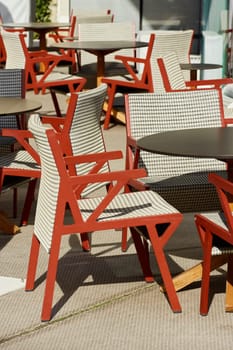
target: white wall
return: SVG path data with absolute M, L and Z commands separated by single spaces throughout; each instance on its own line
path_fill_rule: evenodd
M 139 0 L 70 0 L 70 8 L 77 8 L 75 9 L 94 11 L 97 9 L 110 9 L 114 15 L 114 21 L 117 22 L 130 21 L 134 22 L 137 30 L 139 29 Z
M 31 18 L 31 5 L 32 1 L 28 0 L 10 0 L 6 1 L 6 0 L 2 1 L 0 0 L 0 16 L 2 17 L 2 21 L 5 23 L 10 22 L 29 22 Z

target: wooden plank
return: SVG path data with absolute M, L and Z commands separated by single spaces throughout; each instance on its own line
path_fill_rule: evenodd
M 203 261 L 179 274 L 173 278 L 173 282 L 175 287 L 175 290 L 178 291 L 198 280 L 201 280 L 202 274 L 202 269 Z M 211 271 L 216 269 L 224 264 L 228 261 L 228 256 L 223 254 L 221 255 L 212 256 L 211 267 Z M 164 286 L 161 286 L 160 289 L 163 292 L 165 292 Z

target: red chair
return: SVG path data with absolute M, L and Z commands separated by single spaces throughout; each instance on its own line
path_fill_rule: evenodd
M 128 72 L 129 76 L 122 76 L 122 80 L 118 77 L 112 78 L 103 78 L 102 81 L 108 85 L 108 105 L 105 117 L 104 125 L 104 129 L 108 129 L 111 117 L 111 113 L 113 108 L 115 96 L 117 92 L 131 92 L 139 90 L 144 91 L 153 92 L 153 85 L 151 72 L 150 59 L 152 52 L 155 38 L 155 34 L 151 34 L 149 42 L 147 51 L 146 58 L 131 57 L 116 55 L 115 58 L 117 60 L 121 60 L 124 66 Z M 137 74 L 134 68 L 134 63 L 135 65 L 138 63 L 143 64 L 144 67 L 141 75 Z
M 149 257 L 138 233 L 145 234 L 151 241 L 157 261 L 167 292 L 168 299 L 174 312 L 182 312 L 172 281 L 169 269 L 163 249 L 167 242 L 181 222 L 182 215 L 153 191 L 144 191 L 132 193 L 120 193 L 131 179 L 146 175 L 143 169 L 102 173 L 96 173 L 95 168 L 102 166 L 109 158 L 109 154 L 114 160 L 122 156 L 120 151 L 69 156 L 65 156 L 59 140 L 59 135 L 53 130 L 47 130 L 37 115 L 32 115 L 29 120 L 29 129 L 34 135 L 42 162 L 42 173 L 39 191 L 33 236 L 29 261 L 26 285 L 26 292 L 34 289 L 40 244 L 44 247 L 49 254 L 49 258 L 41 320 L 48 321 L 52 315 L 52 305 L 57 269 L 61 240 L 64 234 L 82 234 L 86 232 L 91 232 L 130 227 L 133 239 L 146 281 L 153 281 L 149 263 Z M 88 184 L 99 183 L 105 183 L 114 181 L 114 185 L 105 195 L 84 199 L 80 199 L 82 191 Z M 93 164 L 93 171 L 85 175 L 74 175 L 70 172 L 77 163 Z M 65 222 L 65 216 L 68 215 L 66 209 L 69 209 L 69 214 L 71 218 L 70 224 Z
M 57 99 L 56 92 L 67 93 L 78 92 L 82 90 L 86 82 L 86 79 L 73 75 L 63 73 L 56 69 L 63 58 L 62 55 L 53 55 L 44 50 L 32 52 L 28 51 L 26 44 L 24 35 L 21 33 L 12 33 L 3 31 L 2 34 L 7 55 L 6 68 L 18 68 L 25 69 L 26 81 L 26 90 L 33 89 L 37 95 L 41 90 L 43 94 L 47 88 L 50 91 L 57 115 L 61 115 L 61 113 Z
M 182 70 L 180 66 L 179 60 L 175 52 L 172 52 L 164 56 L 157 58 L 157 60 L 161 75 L 164 86 L 165 91 L 170 92 L 176 90 L 183 90 L 193 88 L 199 88 L 204 87 L 202 88 L 210 87 L 219 88 L 226 84 L 233 83 L 232 78 L 227 78 L 199 80 L 194 80 L 186 81 Z
M 151 92 L 160 92 L 163 87 L 159 70 L 157 63 L 157 58 L 166 54 L 174 50 L 177 54 L 181 63 L 189 63 L 190 52 L 193 35 L 193 30 L 186 30 L 184 31 L 158 31 L 153 34 L 151 34 L 146 57 L 145 58 L 117 56 L 114 57 L 122 61 L 129 73 L 128 75 L 119 77 L 103 78 L 102 81 L 108 84 L 108 106 L 104 123 L 104 129 L 108 129 L 114 102 L 115 94 L 119 92 L 124 94 L 127 93 L 140 91 Z M 136 65 L 141 63 L 145 66 L 141 74 L 137 74 L 129 64 L 134 62 Z
M 207 213 L 202 213 L 195 216 L 195 221 L 201 241 L 203 250 L 202 275 L 200 310 L 200 315 L 207 315 L 209 308 L 209 295 L 210 273 L 213 268 L 211 265 L 211 259 L 213 255 L 218 255 L 222 261 L 222 265 L 226 262 L 228 263 L 227 282 L 232 286 L 233 260 L 233 217 L 232 206 L 233 186 L 232 182 L 223 178 L 216 174 L 213 173 L 209 175 L 209 180 L 215 187 L 217 191 L 221 204 L 222 211 Z M 233 311 L 232 310 L 225 310 L 227 311 Z
M 57 43 L 62 42 L 67 38 L 71 39 L 74 35 L 76 24 L 76 18 L 75 16 L 71 16 L 70 24 L 70 28 L 59 28 L 57 31 L 53 33 L 49 33 L 49 38 L 51 38 Z M 70 50 L 60 49 L 59 51 L 58 49 L 58 54 L 62 55 L 62 62 L 69 63 L 71 64 L 71 71 L 73 74 L 78 72 L 78 68 L 77 55 L 75 50 Z

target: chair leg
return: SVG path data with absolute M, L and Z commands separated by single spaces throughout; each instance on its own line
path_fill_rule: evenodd
M 47 273 L 45 290 L 43 303 L 41 317 L 41 321 L 49 321 L 51 317 L 52 305 L 55 283 L 57 271 L 58 262 L 59 254 L 60 247 L 61 237 L 56 237 L 56 239 L 52 242 L 49 259 L 48 268 Z
M 146 282 L 153 282 L 154 280 L 154 278 L 150 267 L 149 256 L 147 252 L 147 248 L 142 242 L 142 240 L 140 236 L 134 228 L 130 228 L 131 233 L 135 246 L 139 260 L 144 276 Z
M 20 226 L 24 226 L 27 225 L 30 213 L 31 207 L 32 207 L 32 203 L 34 199 L 35 190 L 37 182 L 37 179 L 34 179 L 29 182 L 26 196 L 23 209 L 21 216 L 21 221 Z
M 54 106 L 56 114 L 58 117 L 62 117 L 61 111 L 59 105 L 57 97 L 55 92 L 52 88 L 48 89 L 50 90 L 50 92 Z
M 104 125 L 104 130 L 107 130 L 109 127 L 109 125 L 111 117 L 111 112 L 113 107 L 115 92 L 116 89 L 112 87 L 111 90 L 109 87 L 108 92 L 108 101 L 106 102 L 107 108 L 105 116 Z
M 17 217 L 18 207 L 18 190 L 15 186 L 15 188 L 13 188 L 13 218 L 16 218 Z
M 40 243 L 35 234 L 33 234 L 31 248 L 29 260 L 27 275 L 26 282 L 25 290 L 28 291 L 30 291 L 34 289 L 34 287 L 36 271 L 38 260 L 39 253 Z
M 122 252 L 125 252 L 127 249 L 127 228 L 123 228 L 122 230 L 122 234 L 121 247 Z
M 147 227 L 147 228 L 150 239 L 154 252 L 160 271 L 166 291 L 169 302 L 172 309 L 175 313 L 183 311 L 182 310 L 175 289 L 170 272 L 166 259 L 162 246 L 161 239 L 158 235 L 156 230 L 154 226 Z
M 204 316 L 208 314 L 209 304 L 209 287 L 210 281 L 211 261 L 211 257 L 212 239 L 212 235 L 206 231 L 206 233 L 205 231 L 206 237 L 204 249 L 203 268 L 201 286 L 200 308 L 200 313 L 203 317 Z
M 81 237 L 80 238 L 82 243 L 82 247 L 83 251 L 89 252 L 91 249 L 89 238 L 88 233 L 84 233 L 80 234 Z

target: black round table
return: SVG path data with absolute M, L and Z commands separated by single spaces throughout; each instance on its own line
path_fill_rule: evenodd
M 40 102 L 32 100 L 27 98 L 7 97 L 0 97 L 0 116 L 3 115 L 8 115 L 21 114 L 31 112 L 39 109 L 43 106 Z
M 137 146 L 141 149 L 154 153 L 178 156 L 205 158 L 213 158 L 227 162 L 229 179 L 233 180 L 233 127 L 213 127 L 209 128 L 202 128 L 174 130 L 150 135 L 144 137 L 137 141 Z
M 40 45 L 40 49 L 42 50 L 46 50 L 46 34 L 49 32 L 58 30 L 61 27 L 70 27 L 70 23 L 49 22 L 28 22 L 24 23 L 3 23 L 2 26 L 7 29 L 19 29 L 19 31 L 25 30 L 26 31 L 32 31 L 38 33 L 39 37 Z
M 228 164 L 228 179 L 233 182 L 233 127 L 212 127 L 210 128 L 206 128 L 186 129 L 169 131 L 156 134 L 149 135 L 142 138 L 137 141 L 137 147 L 149 152 L 174 156 L 214 158 L 224 161 Z M 199 277 L 201 278 L 202 270 L 202 264 L 200 263 L 185 271 L 173 278 L 173 282 L 175 285 L 177 290 L 191 283 Z M 228 282 L 227 281 L 226 298 L 226 311 L 233 311 L 233 306 L 232 298 L 233 292 L 233 284 Z M 212 266 L 217 267 L 221 266 L 223 262 L 224 256 L 213 255 L 211 262 Z M 228 272 L 231 276 L 231 271 Z
M 119 40 L 107 41 L 78 41 L 72 39 L 76 39 L 75 38 L 71 38 L 73 41 L 68 41 L 52 45 L 53 47 L 61 49 L 82 50 L 86 51 L 97 56 L 97 87 L 100 83 L 104 75 L 105 60 L 105 56 L 116 51 L 123 49 L 132 48 L 134 49 L 148 46 L 148 42 Z
M 32 112 L 41 108 L 43 106 L 40 102 L 32 100 L 27 98 L 13 97 L 0 97 L 0 117 L 3 116 L 12 115 L 16 115 L 21 117 L 19 122 L 20 126 L 19 127 L 23 129 L 27 128 L 26 127 L 26 123 L 25 114 L 28 113 Z
M 197 80 L 197 70 L 202 70 L 217 69 L 222 68 L 222 65 L 218 64 L 210 63 L 181 63 L 180 66 L 182 70 L 189 70 L 191 73 L 191 80 Z

